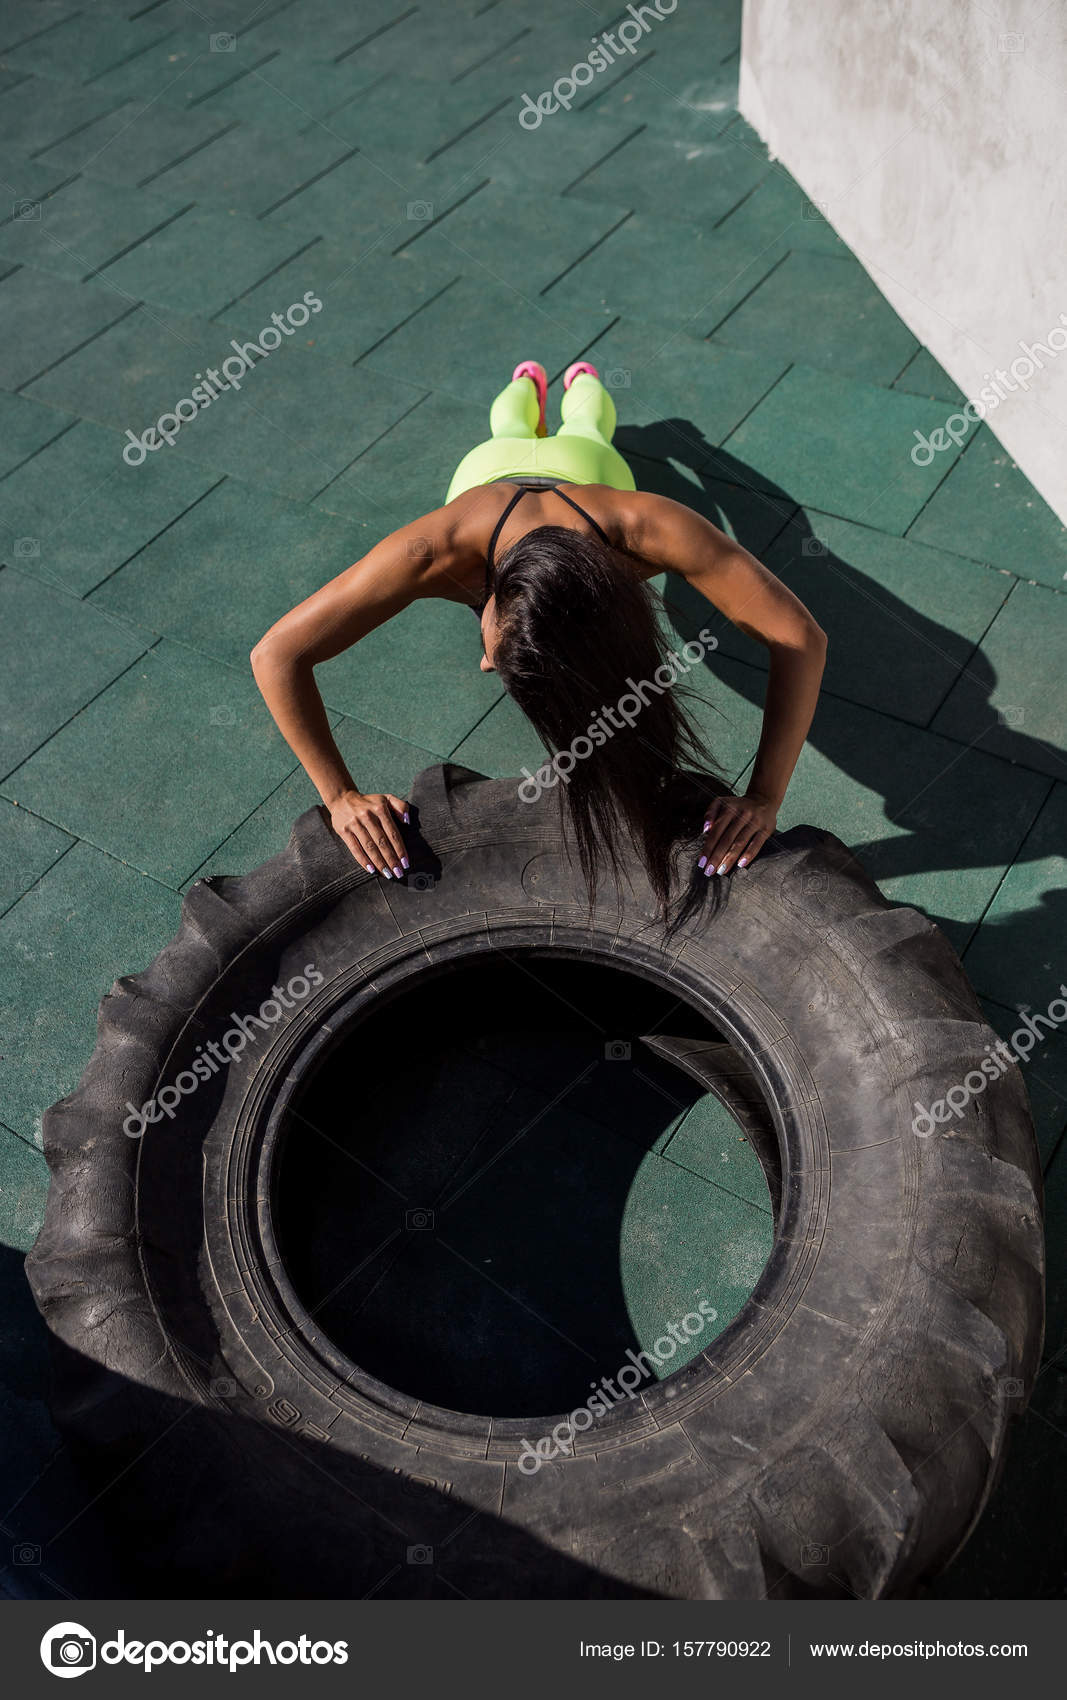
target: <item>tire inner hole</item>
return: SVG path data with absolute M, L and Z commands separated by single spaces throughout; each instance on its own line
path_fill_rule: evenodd
M 282 1260 L 301 1302 L 338 1349 L 376 1378 L 427 1403 L 486 1416 L 521 1417 L 572 1410 L 599 1395 L 612 1404 L 680 1369 L 733 1319 L 751 1292 L 772 1250 L 778 1152 L 770 1117 L 740 1053 L 697 1012 L 651 982 L 613 968 L 529 953 L 466 965 L 429 977 L 344 1033 L 288 1107 L 275 1173 L 274 1218 Z M 661 1053 L 693 1039 L 713 1046 L 714 1092 Z

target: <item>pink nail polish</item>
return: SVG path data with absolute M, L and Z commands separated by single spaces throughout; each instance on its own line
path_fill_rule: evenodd
M 744 857 L 739 859 L 738 866 L 740 868 L 745 868 L 748 864 L 748 859 Z

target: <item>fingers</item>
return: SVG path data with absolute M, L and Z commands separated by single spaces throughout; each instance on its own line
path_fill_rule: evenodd
M 342 835 L 351 850 L 368 872 L 377 873 L 388 879 L 401 879 L 409 865 L 400 825 L 401 821 L 409 818 L 408 804 L 399 797 L 382 795 L 365 798 L 362 803 L 344 823 Z
M 770 831 L 760 829 L 756 831 L 744 847 L 737 863 L 738 867 L 743 868 L 750 865 L 770 836 Z
M 771 830 L 743 799 L 719 799 L 711 806 L 705 823 L 703 852 L 696 866 L 707 876 L 728 874 L 734 867 L 748 867 L 771 834 Z

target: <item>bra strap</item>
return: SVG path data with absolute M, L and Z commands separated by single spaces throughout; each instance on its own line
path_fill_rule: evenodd
M 490 578 L 493 572 L 495 563 L 495 549 L 500 535 L 505 524 L 511 513 L 527 492 L 525 488 L 519 487 L 515 492 L 503 510 L 492 533 L 486 555 L 486 599 L 488 600 Z
M 554 488 L 554 493 L 558 495 L 575 511 L 584 518 L 605 544 L 612 548 L 610 540 L 599 523 L 562 490 L 557 484 Z

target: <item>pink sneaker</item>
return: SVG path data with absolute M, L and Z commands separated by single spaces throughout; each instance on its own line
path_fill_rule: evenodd
M 539 422 L 537 428 L 537 435 L 542 438 L 547 436 L 546 404 L 547 400 L 547 375 L 544 367 L 538 362 L 529 360 L 518 363 L 512 375 L 512 382 L 525 377 L 534 383 L 537 393 L 539 405 Z
M 587 362 L 578 361 L 574 363 L 566 370 L 563 380 L 565 391 L 569 389 L 578 375 L 587 374 L 599 380 L 599 372 L 593 365 Z

